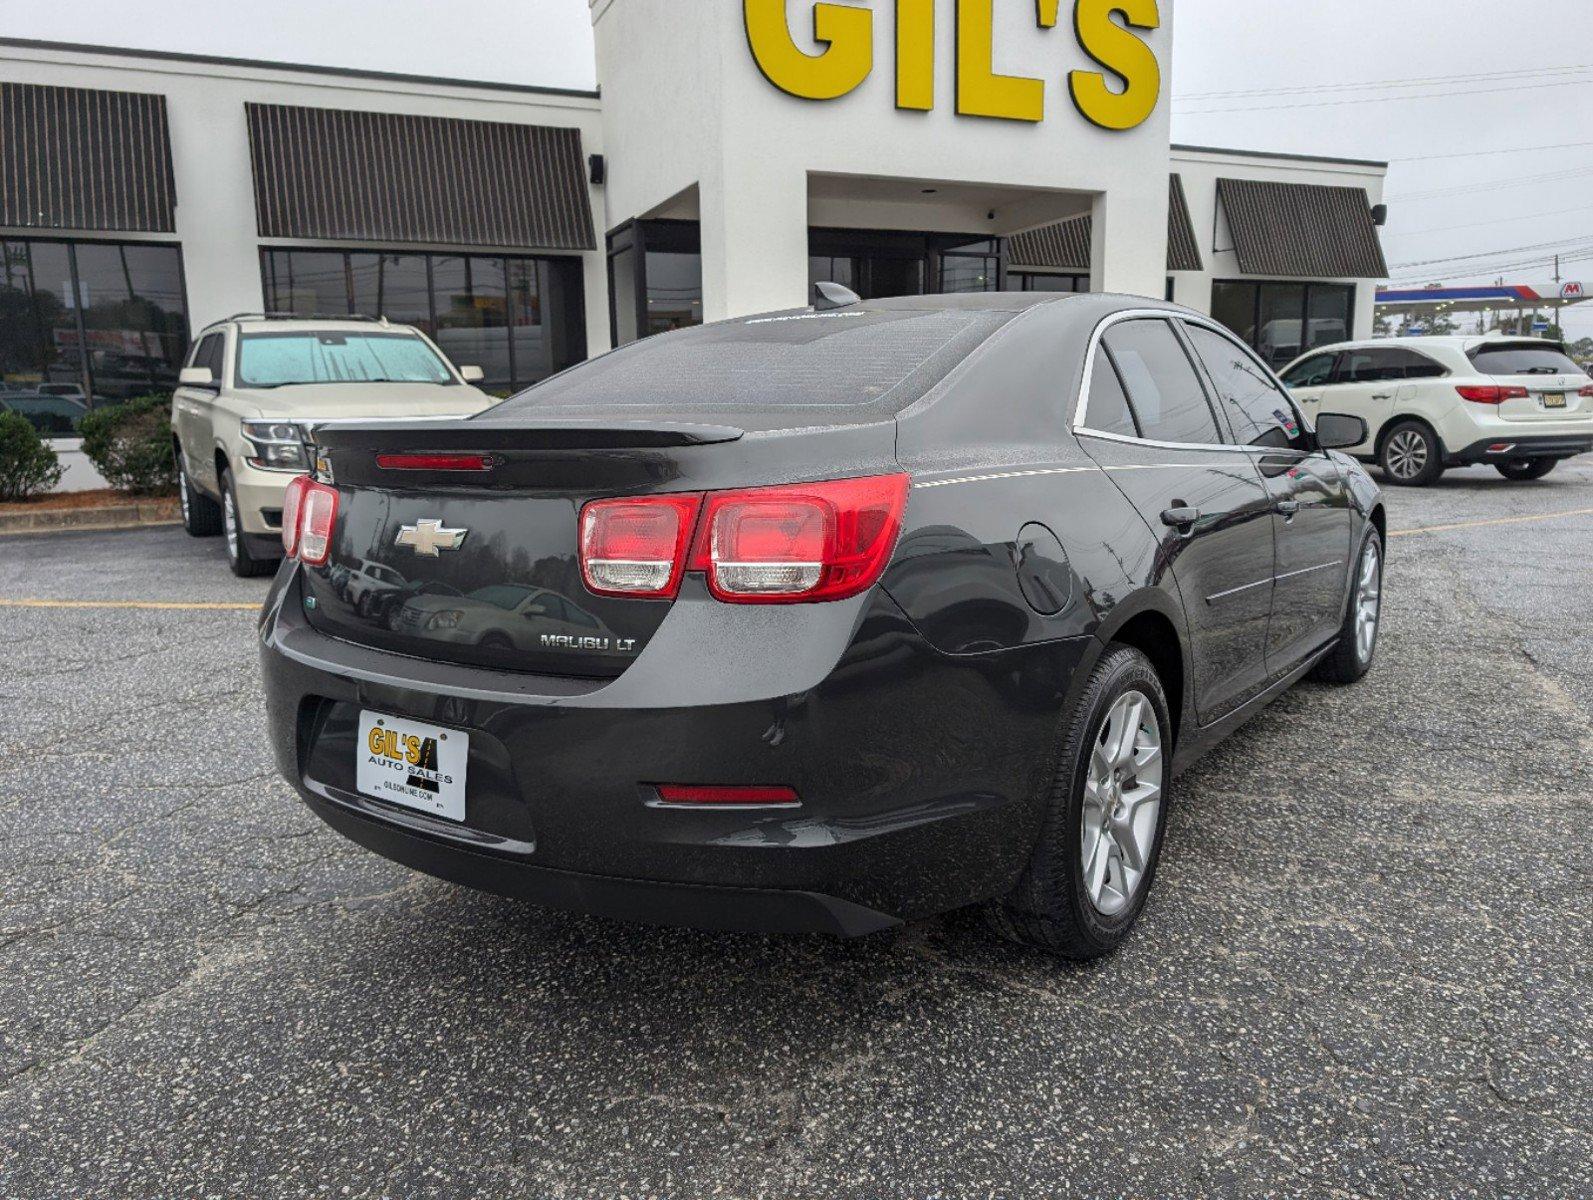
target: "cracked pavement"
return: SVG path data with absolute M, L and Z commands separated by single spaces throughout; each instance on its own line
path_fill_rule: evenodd
M 1082 969 L 1001 944 L 966 912 L 857 942 L 722 935 L 621 925 L 469 892 L 378 859 L 327 831 L 271 772 L 249 612 L 0 608 L 0 1197 L 396 1196 L 899 1198 L 1119 1196 L 1568 1196 L 1593 1194 L 1593 918 L 1589 858 L 1593 812 L 1593 514 L 1397 537 L 1392 541 L 1378 667 L 1359 687 L 1299 686 L 1182 779 L 1159 878 L 1137 935 L 1116 958 Z M 0 540 L 0 598 L 256 601 L 266 584 L 232 579 L 215 544 L 158 529 Z M 1388 491 L 1394 529 L 1593 509 L 1593 458 L 1532 484 L 1507 484 L 1488 469 L 1455 471 L 1429 491 Z

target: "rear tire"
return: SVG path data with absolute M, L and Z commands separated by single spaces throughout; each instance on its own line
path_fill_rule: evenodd
M 235 575 L 242 578 L 257 577 L 274 572 L 279 560 L 255 558 L 251 555 L 240 519 L 240 510 L 230 472 L 223 470 L 218 479 L 223 494 L 222 523 L 229 566 Z
M 1311 676 L 1323 682 L 1345 685 L 1357 682 L 1368 672 L 1373 662 L 1381 623 L 1381 601 L 1383 566 L 1383 541 L 1376 528 L 1367 531 L 1357 559 L 1344 619 L 1335 648 L 1318 663 Z
M 1142 909 L 1157 867 L 1169 803 L 1173 744 L 1171 723 L 1162 682 L 1148 659 L 1135 648 L 1114 644 L 1097 664 L 1075 709 L 1066 717 L 1062 749 L 1042 829 L 1027 867 L 1012 892 L 986 906 L 987 917 L 996 931 L 1009 939 L 1081 961 L 1115 952 L 1129 934 Z
M 213 537 L 223 532 L 221 505 L 196 489 L 187 473 L 181 449 L 179 445 L 175 450 L 177 463 L 179 500 L 182 520 L 185 531 L 192 537 Z
M 1405 420 L 1394 425 L 1382 440 L 1378 456 L 1379 465 L 1390 482 L 1399 486 L 1422 487 L 1434 483 L 1443 473 L 1442 450 L 1437 438 L 1430 428 L 1420 422 Z
M 1550 473 L 1558 464 L 1559 460 L 1550 458 L 1511 460 L 1495 463 L 1495 468 L 1504 478 L 1514 481 L 1528 481 L 1540 479 Z

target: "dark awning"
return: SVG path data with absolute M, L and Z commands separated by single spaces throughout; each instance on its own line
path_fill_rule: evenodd
M 1388 273 L 1365 189 L 1219 178 L 1218 195 L 1232 238 L 1240 269 L 1246 274 L 1291 277 L 1340 278 L 1385 278 Z
M 247 108 L 259 236 L 303 238 L 568 250 L 594 250 L 595 239 L 579 129 L 248 103 Z
M 1013 268 L 1032 267 L 1084 273 L 1090 269 L 1093 222 L 1090 216 L 1086 215 L 1013 236 L 1009 243 L 1009 263 Z M 1170 178 L 1167 271 L 1202 270 L 1202 265 L 1180 176 L 1174 173 Z
M 165 98 L 160 95 L 5 82 L 0 84 L 0 226 L 118 231 L 173 232 L 176 201 Z
M 1175 173 L 1170 176 L 1170 197 L 1167 270 L 1172 271 L 1199 271 L 1204 268 L 1194 232 L 1186 198 L 1180 175 Z

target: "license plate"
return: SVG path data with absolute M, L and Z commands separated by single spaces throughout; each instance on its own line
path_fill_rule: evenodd
M 1566 393 L 1546 393 L 1541 394 L 1542 401 L 1545 408 L 1561 409 L 1566 408 L 1568 403 Z
M 359 793 L 460 823 L 465 820 L 465 790 L 469 734 L 371 711 L 360 712 L 356 783 Z

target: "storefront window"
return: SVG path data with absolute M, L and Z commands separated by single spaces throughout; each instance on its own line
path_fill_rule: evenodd
M 304 314 L 378 316 L 428 332 L 457 366 L 481 366 L 488 388 L 505 389 L 527 386 L 585 357 L 583 298 L 579 272 L 554 271 L 563 261 L 489 255 L 432 255 L 263 249 L 262 270 L 269 310 Z M 561 328 L 549 330 L 549 313 Z M 549 290 L 557 277 L 556 295 Z
M 1352 331 L 1355 292 L 1354 285 L 1321 283 L 1284 282 L 1216 281 L 1213 286 L 1212 315 L 1238 335 L 1272 365 L 1282 366 L 1312 348 L 1348 339 Z
M 701 324 L 703 318 L 701 256 L 694 252 L 656 251 L 649 249 L 646 256 L 647 304 L 647 333 L 651 334 Z
M 0 242 L 0 382 L 19 410 L 29 407 L 24 400 L 42 389 L 85 406 L 97 400 L 117 400 L 172 388 L 187 348 L 188 330 L 180 252 L 176 247 L 142 243 L 7 239 Z M 57 411 L 34 405 L 42 415 L 60 416 Z
M 1009 272 L 1009 286 L 1012 290 L 1027 291 L 1042 291 L 1072 293 L 1080 293 L 1089 291 L 1089 275 L 1037 272 Z
M 994 240 L 985 240 L 942 251 L 940 257 L 939 290 L 944 293 L 978 293 L 998 290 L 1000 274 L 1000 245 Z

